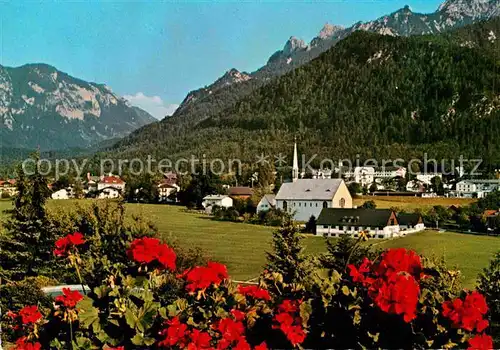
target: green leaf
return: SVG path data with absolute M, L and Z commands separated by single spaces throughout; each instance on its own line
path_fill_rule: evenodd
M 300 306 L 300 317 L 301 315 L 303 325 L 306 326 L 310 317 L 310 316 L 312 313 L 312 307 L 309 301 L 301 303 Z
M 375 343 L 378 342 L 379 337 L 380 333 L 372 334 L 369 332 L 367 332 L 369 337 L 372 338 Z
M 139 333 L 137 333 L 131 340 L 134 345 L 145 345 L 143 336 Z
M 136 315 L 134 315 L 130 308 L 127 308 L 125 312 L 125 319 L 128 325 L 133 329 L 136 329 L 137 319 Z
M 79 312 L 78 316 L 79 318 L 80 326 L 83 328 L 88 329 L 91 325 L 95 324 L 99 324 L 99 313 L 98 309 L 93 306 L 93 300 L 86 296 L 77 305 Z
M 168 309 L 164 307 L 160 307 L 158 311 L 159 311 L 159 315 L 164 319 L 168 319 L 169 318 L 168 315 Z M 171 306 L 170 304 L 169 306 Z

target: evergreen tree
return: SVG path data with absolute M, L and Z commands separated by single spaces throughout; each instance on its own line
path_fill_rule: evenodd
M 50 270 L 49 268 L 54 240 L 53 231 L 46 215 L 45 202 L 49 195 L 47 180 L 41 175 L 37 166 L 28 176 L 20 165 L 18 169 L 17 188 L 18 192 L 13 200 L 14 208 L 7 211 L 8 219 L 4 224 L 5 232 L 0 238 L 0 274 L 9 280 L 19 280 L 25 277 L 41 275 Z M 36 163 L 39 158 L 38 153 L 33 157 Z
M 321 256 L 320 260 L 323 267 L 331 270 L 335 270 L 340 273 L 344 272 L 349 264 L 359 265 L 364 257 L 371 259 L 377 256 L 378 252 L 371 250 L 370 246 L 359 244 L 358 240 L 352 238 L 347 235 L 343 235 L 339 240 L 326 240 L 327 249 L 327 253 Z
M 284 283 L 299 283 L 305 279 L 309 272 L 306 255 L 303 252 L 303 247 L 301 243 L 302 238 L 298 227 L 295 223 L 290 215 L 285 215 L 281 228 L 273 233 L 272 251 L 267 253 L 267 258 L 268 262 L 266 268 L 268 271 L 281 273 Z

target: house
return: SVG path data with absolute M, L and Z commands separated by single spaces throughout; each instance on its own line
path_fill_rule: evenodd
M 231 198 L 236 199 L 243 199 L 245 200 L 249 198 L 253 195 L 253 189 L 249 187 L 230 187 L 228 190 L 228 194 Z
M 102 199 L 113 199 L 121 197 L 123 191 L 112 186 L 107 186 L 109 187 L 102 187 L 98 192 L 97 198 Z
M 435 177 L 439 177 L 442 181 L 442 173 L 437 173 L 433 172 L 427 173 L 429 172 L 425 172 L 423 173 L 417 173 L 416 175 L 416 179 L 422 183 L 427 185 L 431 185 L 432 183 L 432 179 Z
M 398 177 L 405 177 L 406 173 L 406 168 L 402 167 L 389 166 L 379 167 L 366 167 L 368 166 L 360 167 L 359 166 L 352 169 L 339 167 L 339 172 L 343 175 L 345 179 L 349 179 L 364 186 L 369 186 L 377 180 L 381 180 L 392 179 Z
M 342 179 L 298 179 L 297 181 L 283 184 L 276 196 L 276 207 L 294 214 L 295 221 L 308 221 L 311 216 L 318 217 L 323 208 L 352 208 L 353 203 L 352 198 L 346 185 Z
M 417 213 L 398 213 L 397 217 L 400 229 L 400 235 L 406 235 L 407 233 L 411 233 L 421 231 L 425 229 L 425 225 L 421 215 Z
M 295 220 L 305 222 L 309 220 L 311 216 L 318 217 L 323 208 L 352 208 L 353 203 L 352 198 L 346 185 L 342 179 L 321 178 L 307 179 L 299 179 L 299 174 L 297 150 L 297 146 L 295 142 L 292 171 L 292 183 L 283 183 L 275 198 L 276 202 L 276 208 L 286 211 L 293 214 Z
M 372 238 L 390 238 L 399 236 L 400 229 L 398 219 L 395 212 L 389 209 L 370 209 L 338 208 L 323 208 L 318 218 L 316 224 L 316 235 L 328 237 L 339 237 L 346 234 L 355 237 L 359 237 L 360 232 L 364 232 Z
M 208 195 L 203 198 L 202 206 L 206 209 L 213 207 L 214 205 L 222 207 L 228 208 L 233 206 L 233 199 L 227 195 Z
M 113 188 L 123 193 L 125 191 L 125 187 L 126 183 L 118 176 L 117 176 L 110 174 L 107 176 L 102 176 L 97 184 L 97 191 L 101 191 L 106 188 Z
M 173 183 L 167 180 L 168 181 L 162 181 L 162 182 L 158 184 L 158 188 L 159 200 L 161 202 L 174 202 L 178 200 L 176 198 L 172 199 L 171 199 L 175 193 L 179 192 L 180 188 L 176 183 Z
M 72 189 L 70 188 L 63 188 L 65 189 L 61 189 L 52 193 L 51 196 L 52 199 L 68 199 L 72 197 Z
M 497 225 L 497 219 L 500 215 L 500 209 L 498 210 L 489 210 L 485 211 L 486 216 L 485 219 L 488 232 L 494 232 L 496 229 L 499 234 L 498 230 L 499 228 Z
M 418 180 L 410 180 L 409 182 L 408 180 L 406 187 L 406 191 L 411 192 L 420 193 L 425 192 L 425 188 L 422 182 Z
M 259 202 L 256 209 L 257 213 L 265 211 L 269 211 L 268 210 L 276 207 L 276 195 L 272 194 L 265 194 Z
M 471 179 L 461 181 L 456 184 L 456 190 L 450 193 L 456 197 L 471 198 L 483 198 L 488 194 L 496 190 L 500 190 L 500 179 L 492 180 L 483 180 Z
M 0 196 L 3 197 L 9 197 L 13 196 L 18 193 L 17 192 L 16 180 L 14 179 L 11 179 L 7 180 L 0 180 Z

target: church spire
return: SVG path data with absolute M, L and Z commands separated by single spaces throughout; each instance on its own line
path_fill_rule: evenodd
M 299 173 L 298 162 L 297 148 L 296 137 L 294 140 L 294 153 L 293 158 L 292 177 L 292 181 L 295 182 L 297 181 Z

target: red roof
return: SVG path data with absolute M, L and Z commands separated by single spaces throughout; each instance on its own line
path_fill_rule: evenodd
M 102 183 L 109 184 L 123 184 L 124 182 L 122 179 L 117 176 L 104 176 L 100 182 Z
M 228 194 L 231 196 L 252 196 L 253 194 L 253 189 L 248 187 L 231 187 L 230 189 L 229 187 Z

